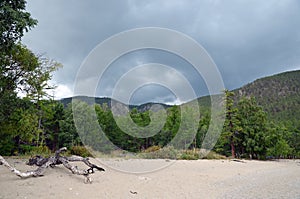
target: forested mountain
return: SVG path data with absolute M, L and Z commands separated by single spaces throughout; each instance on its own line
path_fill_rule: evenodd
M 111 108 L 112 100 L 111 98 L 103 97 L 93 97 L 79 96 L 75 96 L 77 97 L 73 97 L 73 99 L 84 101 L 89 104 L 91 105 L 95 103 L 96 104 L 98 104 L 102 106 L 105 104 L 110 108 Z M 164 104 L 160 103 L 156 103 L 150 102 L 144 104 L 138 105 L 131 105 L 133 104 L 127 105 L 117 101 L 114 101 L 115 103 L 119 105 L 128 106 L 130 110 L 134 109 L 134 108 L 138 110 L 140 112 L 144 112 L 150 110 L 150 108 L 154 105 L 161 105 L 162 107 L 167 108 L 171 107 L 171 105 Z M 70 98 L 65 98 L 60 100 L 61 103 L 64 104 L 65 107 L 72 102 L 72 97 L 68 97 Z
M 231 90 L 235 95 L 234 103 L 237 103 L 241 98 L 246 97 L 254 97 L 258 105 L 262 106 L 263 110 L 267 113 L 268 119 L 274 122 L 283 124 L 288 123 L 294 125 L 299 128 L 300 124 L 300 70 L 295 71 L 291 71 L 278 74 L 258 79 L 237 89 Z M 199 106 L 206 110 L 210 105 L 210 96 L 198 97 Z
M 235 94 L 235 100 L 236 102 L 243 97 L 255 97 L 258 105 L 262 106 L 264 111 L 266 111 L 268 118 L 275 122 L 286 123 L 291 123 L 294 125 L 299 126 L 300 120 L 300 70 L 296 71 L 292 71 L 278 74 L 271 76 L 265 77 L 257 80 L 237 89 L 233 90 Z M 111 106 L 111 99 L 106 97 L 102 98 L 96 97 L 97 98 L 90 97 L 78 96 L 73 99 L 80 99 L 91 104 L 95 103 L 100 105 L 107 104 L 110 109 Z M 138 111 L 143 112 L 149 110 L 152 105 L 157 103 L 146 103 L 141 105 L 129 105 L 130 109 L 136 108 Z M 210 105 L 210 96 L 199 97 L 198 100 L 199 104 L 202 109 L 207 109 Z M 60 101 L 65 105 L 71 103 L 72 98 L 65 98 Z M 158 103 L 167 109 L 170 105 Z
M 299 126 L 300 120 L 300 70 L 296 71 L 292 71 L 283 73 L 259 79 L 240 88 L 233 91 L 238 100 L 243 96 L 247 97 L 251 96 L 255 97 L 258 104 L 262 106 L 267 113 L 268 118 L 275 122 L 284 122 L 282 123 L 291 122 L 295 125 Z

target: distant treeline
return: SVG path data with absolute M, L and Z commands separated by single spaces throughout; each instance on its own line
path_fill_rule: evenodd
M 107 104 L 89 104 L 83 101 L 77 100 L 65 107 L 60 102 L 49 100 L 40 100 L 38 109 L 37 104 L 25 99 L 19 99 L 20 108 L 13 114 L 9 122 L 1 126 L 0 154 L 5 155 L 12 155 L 28 153 L 33 150 L 38 150 L 47 148 L 53 151 L 64 146 L 71 148 L 75 146 L 87 145 L 91 149 L 105 153 L 109 153 L 117 149 L 121 149 L 132 152 L 146 151 L 150 147 L 157 146 L 161 148 L 168 146 L 177 134 L 181 133 L 180 145 L 183 150 L 201 148 L 211 120 L 209 108 L 206 112 L 202 111 L 200 119 L 198 117 L 199 124 L 195 136 L 193 133 L 193 129 L 189 128 L 189 123 L 196 118 L 189 119 L 183 124 L 181 123 L 182 115 L 182 106 L 172 106 L 166 109 L 166 118 L 163 117 L 163 111 L 158 111 L 154 112 L 148 111 L 140 112 L 137 108 L 133 108 L 128 114 L 137 126 L 142 127 L 148 126 L 151 122 L 154 127 L 159 125 L 152 122 L 166 119 L 163 125 L 158 132 L 151 132 L 151 129 L 146 128 L 145 132 L 137 132 L 141 130 L 134 125 L 129 125 L 128 118 L 123 115 L 114 116 Z M 219 138 L 213 150 L 219 154 L 246 158 L 265 159 L 269 157 L 278 158 L 286 158 L 299 157 L 300 153 L 300 129 L 292 126 L 277 124 L 268 121 L 267 116 L 261 107 L 257 105 L 255 98 L 241 98 L 237 104 L 233 103 L 234 96 L 233 92 L 226 91 L 226 113 L 226 117 L 223 129 Z M 185 104 L 185 111 L 193 114 L 195 107 L 189 107 L 189 104 Z M 117 119 L 125 128 L 127 132 L 122 131 L 116 123 Z M 185 125 L 183 133 L 178 131 L 181 125 Z M 76 114 L 76 128 L 74 122 L 74 110 Z M 99 124 L 103 133 L 101 133 L 98 126 L 92 124 Z M 92 113 L 96 113 L 95 118 Z M 147 134 L 152 135 L 148 137 Z

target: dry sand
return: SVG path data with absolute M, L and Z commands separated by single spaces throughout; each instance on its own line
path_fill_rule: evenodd
M 129 168 L 133 171 L 141 166 L 158 165 L 163 165 L 171 163 L 165 160 L 140 160 L 136 159 L 128 160 L 117 160 L 101 160 L 107 172 L 97 172 L 92 176 L 93 180 L 93 184 L 84 184 L 84 178 L 81 176 L 75 176 L 62 166 L 58 166 L 54 169 L 50 168 L 46 171 L 45 176 L 36 178 L 21 179 L 11 173 L 8 169 L 0 165 L 0 198 L 20 198 L 24 199 L 37 198 L 68 198 L 72 199 L 81 198 L 89 199 L 100 198 L 169 198 L 300 198 L 300 160 L 262 161 L 247 161 L 239 162 L 227 160 L 217 160 L 177 161 L 165 168 L 152 172 L 136 174 L 116 171 Z M 35 169 L 24 164 L 26 160 L 14 159 L 9 158 L 8 162 L 23 171 Z M 77 163 L 81 169 L 85 166 Z M 99 164 L 94 158 L 92 162 Z

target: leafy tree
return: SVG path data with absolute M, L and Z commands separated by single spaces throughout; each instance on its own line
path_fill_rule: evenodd
M 0 46 L 1 56 L 3 56 L 5 51 L 8 50 L 13 47 L 16 42 L 20 41 L 23 36 L 25 32 L 27 32 L 33 27 L 37 24 L 37 20 L 36 20 L 32 18 L 31 17 L 30 13 L 26 12 L 26 1 L 24 0 L 14 0 L 16 1 L 8 0 L 2 0 L 0 3 L 0 34 L 1 32 Z
M 268 127 L 268 131 L 266 135 L 267 152 L 267 156 L 271 157 L 280 158 L 287 158 L 288 156 L 292 154 L 293 150 L 288 143 L 287 138 L 288 138 L 292 135 L 291 134 L 284 126 L 275 125 L 274 123 L 271 123 Z
M 12 0 L 2 0 L 0 3 L 0 64 L 0 116 L 2 121 L 0 126 L 9 121 L 4 118 L 9 118 L 10 114 L 13 113 L 17 104 L 17 89 L 22 87 L 26 83 L 26 78 L 25 74 L 32 70 L 37 64 L 37 58 L 27 49 L 18 43 L 24 34 L 26 32 L 36 25 L 37 21 L 31 17 L 29 13 L 25 11 L 26 1 L 22 0 L 10 1 Z
M 30 144 L 33 142 L 37 145 L 43 145 L 45 135 L 49 135 L 44 130 L 42 121 L 49 116 L 44 105 L 44 98 L 47 97 L 46 89 L 53 88 L 48 84 L 52 74 L 61 65 L 56 62 L 37 56 L 33 53 L 25 46 L 20 43 L 22 36 L 37 24 L 37 21 L 31 17 L 29 13 L 25 11 L 26 1 L 22 0 L 10 1 L 12 0 L 4 0 L 0 2 L 0 30 L 1 34 L 0 43 L 0 132 L 8 138 L 5 141 L 1 140 L 0 142 L 15 143 L 19 149 L 21 143 Z M 21 99 L 17 96 L 20 94 L 26 95 L 26 98 Z M 11 149 L 5 151 L 14 151 L 13 147 L 9 147 L 4 143 L 2 144 Z
M 0 153 L 5 155 L 16 154 L 21 151 L 21 146 L 25 144 L 31 144 L 35 140 L 37 131 L 37 123 L 36 116 L 34 113 L 34 104 L 27 99 L 23 99 L 15 98 L 16 106 L 10 114 L 6 117 L 2 119 L 2 124 L 0 127 Z
M 2 119 L 9 118 L 10 114 L 14 112 L 18 105 L 17 93 L 27 84 L 27 78 L 29 74 L 38 64 L 38 59 L 27 49 L 21 45 L 16 45 L 14 49 L 11 52 L 10 59 L 5 61 L 5 59 L 0 59 L 1 64 L 0 68 L 1 72 L 0 77 L 0 101 L 1 99 L 0 108 L 0 115 Z
M 266 114 L 263 110 L 262 107 L 258 106 L 254 97 L 248 98 L 243 98 L 239 101 L 237 105 L 238 113 L 237 119 L 239 120 L 240 126 L 239 135 L 238 135 L 240 143 L 239 144 L 239 154 L 248 154 L 250 158 L 262 158 L 265 156 L 266 152 L 265 135 L 267 131 L 267 118 Z

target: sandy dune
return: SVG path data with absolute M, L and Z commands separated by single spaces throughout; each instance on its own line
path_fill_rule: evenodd
M 213 198 L 300 198 L 300 160 L 262 161 L 247 161 L 239 162 L 227 160 L 215 160 L 179 161 L 172 162 L 164 160 L 117 160 L 101 160 L 100 162 L 107 172 L 98 172 L 93 175 L 93 184 L 84 184 L 84 178 L 81 176 L 75 176 L 63 167 L 59 166 L 53 169 L 49 168 L 43 177 L 26 179 L 21 179 L 14 175 L 6 168 L 0 165 L 0 198 L 18 198 L 22 199 L 39 198 L 84 198 L 88 199 L 101 198 Z M 8 162 L 23 171 L 35 169 L 25 165 L 25 160 L 15 159 L 8 159 Z M 162 167 L 166 168 L 150 172 L 142 173 L 141 172 L 154 170 Z M 92 159 L 92 162 L 99 164 L 99 161 Z M 83 164 L 79 164 L 79 168 L 85 168 Z

